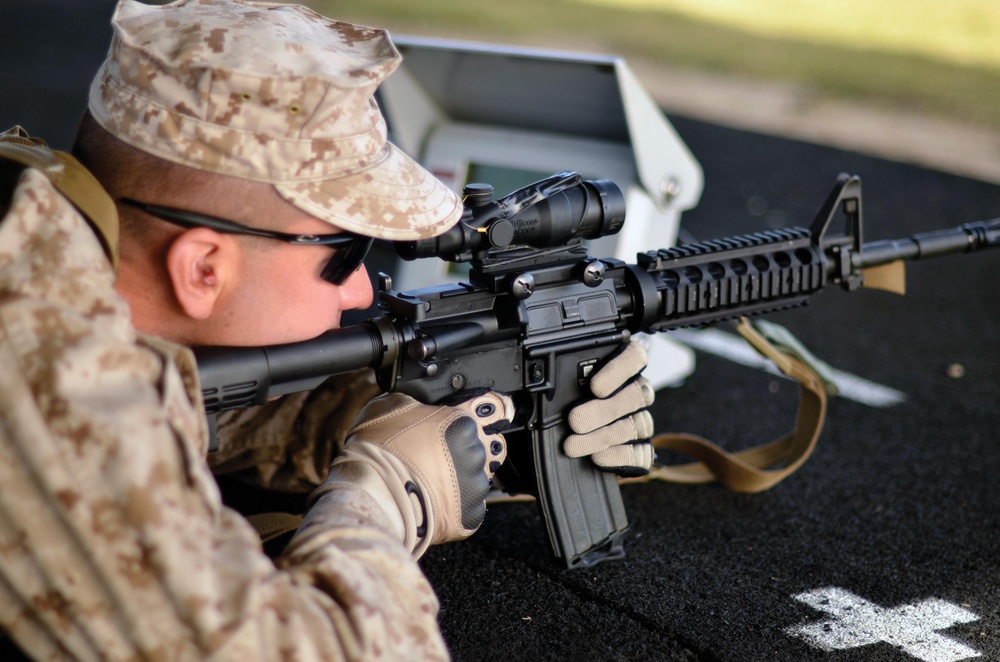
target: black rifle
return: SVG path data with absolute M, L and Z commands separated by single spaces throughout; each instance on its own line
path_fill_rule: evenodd
M 492 186 L 471 184 L 466 190 L 466 211 L 460 223 L 438 238 L 395 244 L 404 259 L 435 256 L 450 261 L 472 263 L 467 282 L 397 292 L 383 274 L 378 294 L 382 316 L 299 343 L 259 348 L 200 348 L 196 350 L 207 413 L 263 404 L 272 396 L 310 389 L 331 375 L 366 367 L 374 368 L 382 390 L 403 392 L 430 404 L 463 389 L 491 388 L 513 395 L 519 415 L 506 433 L 509 457 L 499 476 L 506 489 L 537 495 L 555 556 L 571 568 L 622 556 L 627 519 L 615 475 L 597 470 L 588 458 L 572 459 L 562 454 L 568 408 L 587 397 L 589 372 L 636 333 L 662 331 L 800 306 L 825 286 L 835 284 L 854 291 L 864 283 L 864 270 L 899 260 L 918 259 L 1000 245 L 1000 219 L 895 240 L 862 244 L 861 179 L 842 175 L 810 228 L 772 230 L 638 254 L 636 264 L 590 257 L 583 241 L 616 233 L 624 225 L 624 197 L 610 181 L 583 181 L 579 174 L 563 172 L 494 201 Z M 829 233 L 837 218 L 845 222 L 843 232 Z

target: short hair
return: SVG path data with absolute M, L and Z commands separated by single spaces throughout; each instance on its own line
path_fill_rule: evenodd
M 205 177 L 206 173 L 168 161 L 127 144 L 100 126 L 88 110 L 83 116 L 78 126 L 72 152 L 81 163 L 90 170 L 112 195 L 125 191 L 132 192 L 161 188 L 166 185 L 183 186 L 194 184 L 196 179 Z
M 73 155 L 92 173 L 116 202 L 121 196 L 138 196 L 145 191 L 188 186 L 201 174 L 192 169 L 169 162 L 125 143 L 100 126 L 87 110 L 80 121 L 71 150 Z M 135 215 L 126 213 L 121 215 L 120 230 L 122 240 L 134 239 L 149 240 L 156 234 L 166 234 L 161 224 L 139 223 L 131 222 Z
M 122 197 L 131 197 L 148 202 L 152 191 L 157 193 L 154 199 L 193 197 L 225 180 L 229 186 L 243 184 L 246 189 L 241 199 L 245 200 L 261 194 L 260 189 L 253 189 L 256 182 L 199 170 L 156 156 L 124 142 L 102 127 L 87 110 L 79 123 L 71 152 L 97 179 L 116 202 Z M 131 208 L 118 205 L 120 217 L 120 235 L 123 242 L 134 240 L 145 242 L 167 239 L 179 231 L 174 226 L 164 223 L 136 222 L 140 215 Z

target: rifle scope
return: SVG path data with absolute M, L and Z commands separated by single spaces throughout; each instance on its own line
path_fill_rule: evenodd
M 434 256 L 453 262 L 466 262 L 511 249 L 560 247 L 576 239 L 593 239 L 617 233 L 625 221 L 625 200 L 620 188 L 609 180 L 585 180 L 576 172 L 562 172 L 526 186 L 494 202 L 492 185 L 475 183 L 467 185 L 464 190 L 465 209 L 460 222 L 439 236 L 423 240 L 394 242 L 398 255 L 407 260 Z

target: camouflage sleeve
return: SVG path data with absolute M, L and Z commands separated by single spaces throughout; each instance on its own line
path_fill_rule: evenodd
M 433 591 L 403 547 L 388 536 L 362 493 L 339 504 L 322 504 L 318 525 L 275 566 L 262 552 L 256 534 L 246 521 L 223 506 L 203 456 L 205 440 L 202 418 L 192 402 L 196 384 L 190 352 L 162 343 L 143 342 L 130 326 L 126 305 L 113 291 L 113 275 L 97 241 L 84 222 L 37 171 L 25 171 L 8 215 L 0 222 L 0 485 L 0 624 L 34 659 L 159 659 L 288 659 L 305 660 L 443 658 L 448 656 L 436 624 L 437 604 Z
M 285 396 L 264 406 L 223 412 L 218 416 L 217 431 L 220 438 L 220 449 L 208 456 L 209 466 L 216 475 L 233 474 L 268 489 L 289 492 L 310 492 L 325 479 L 333 458 L 342 446 L 348 429 L 364 405 L 380 393 L 370 369 L 332 377 L 312 391 Z

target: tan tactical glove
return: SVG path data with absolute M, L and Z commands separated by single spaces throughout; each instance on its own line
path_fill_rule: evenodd
M 623 476 L 636 476 L 648 474 L 653 460 L 653 449 L 649 440 L 653 433 L 653 420 L 647 409 L 654 401 L 654 392 L 649 382 L 640 374 L 647 364 L 647 354 L 640 341 L 632 340 L 624 349 L 615 355 L 590 378 L 590 389 L 595 398 L 574 407 L 568 415 L 568 424 L 575 434 L 569 435 L 564 443 L 564 452 L 572 458 L 589 456 L 599 469 Z
M 463 539 L 475 532 L 485 518 L 485 500 L 493 474 L 506 458 L 506 443 L 499 431 L 509 425 L 514 415 L 513 403 L 507 395 L 487 391 L 465 394 L 466 399 L 451 406 L 424 405 L 406 395 L 392 392 L 373 399 L 359 414 L 347 437 L 343 451 L 334 459 L 328 479 L 313 493 L 312 500 L 346 482 L 364 489 L 384 511 L 403 544 L 418 558 L 432 544 Z

